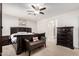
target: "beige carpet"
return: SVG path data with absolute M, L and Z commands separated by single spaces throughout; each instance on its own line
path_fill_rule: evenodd
M 78 56 L 79 54 L 79 49 L 74 49 L 74 50 L 61 46 L 59 46 L 52 42 L 47 42 L 47 46 L 48 47 L 44 48 L 45 47 L 37 49 L 33 51 L 32 52 L 31 56 Z M 15 50 L 12 45 L 6 45 L 8 46 L 3 46 L 2 55 L 2 56 L 28 56 L 28 52 L 23 52 L 22 54 L 18 55 L 16 55 L 16 54 Z

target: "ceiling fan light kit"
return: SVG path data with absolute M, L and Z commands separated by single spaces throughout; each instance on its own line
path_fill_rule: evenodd
M 29 11 L 27 12 L 34 13 L 34 15 L 36 15 L 40 14 L 44 15 L 43 9 L 44 10 L 47 8 L 43 6 L 42 6 L 39 4 L 31 4 L 31 6 L 33 10 L 31 11 Z

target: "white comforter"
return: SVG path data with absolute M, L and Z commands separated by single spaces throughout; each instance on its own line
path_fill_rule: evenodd
M 14 36 L 17 35 L 33 35 L 33 33 L 22 32 L 18 32 L 13 34 L 9 37 L 11 37 L 11 41 L 12 43 L 16 43 L 17 39 L 18 38 Z
M 16 43 L 17 37 L 13 37 L 17 34 L 15 33 L 10 36 L 11 37 L 11 41 L 12 43 Z

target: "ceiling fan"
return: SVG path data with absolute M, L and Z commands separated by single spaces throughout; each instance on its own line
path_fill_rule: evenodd
M 30 13 L 28 14 L 34 14 L 35 15 L 40 14 L 44 15 L 45 13 L 42 11 L 46 9 L 46 7 L 41 7 L 38 5 L 31 5 L 31 6 L 33 10 L 30 10 L 26 11 Z

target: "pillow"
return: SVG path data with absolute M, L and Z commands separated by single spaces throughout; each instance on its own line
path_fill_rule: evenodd
M 13 37 L 17 34 L 15 33 L 13 35 L 12 33 L 10 37 L 12 38 L 10 39 L 15 38 Z
M 39 40 L 38 37 L 33 37 L 33 41 L 35 42 Z
M 13 37 L 11 40 L 12 43 L 16 43 L 17 37 Z

